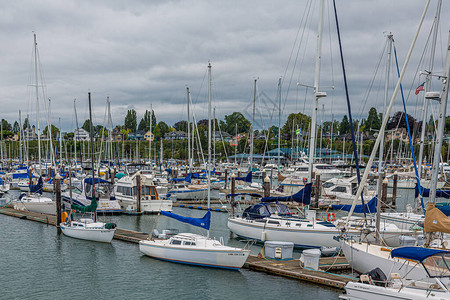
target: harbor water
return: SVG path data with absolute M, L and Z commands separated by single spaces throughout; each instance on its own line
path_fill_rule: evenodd
M 243 269 L 239 271 L 222 270 L 171 263 L 154 259 L 141 254 L 137 244 L 114 240 L 110 244 L 106 244 L 74 239 L 58 233 L 56 227 L 4 215 L 0 215 L 0 288 L 1 292 L 0 299 L 171 299 L 176 298 L 189 299 L 337 299 L 340 292 L 330 288 Z M 120 228 L 135 230 L 149 233 L 154 229 L 176 228 L 183 232 L 201 232 L 201 230 L 161 216 L 151 215 L 135 216 L 121 215 L 107 218 L 117 223 Z M 211 237 L 223 237 L 226 244 L 244 247 L 245 243 L 236 239 L 230 239 L 230 233 L 226 225 L 227 213 L 212 212 Z M 174 212 L 189 216 L 201 216 L 206 212 L 175 207 Z M 257 253 L 261 247 L 254 245 L 251 252 Z

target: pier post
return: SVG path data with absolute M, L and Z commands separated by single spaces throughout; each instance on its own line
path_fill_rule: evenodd
M 234 195 L 235 193 L 235 187 L 236 175 L 233 173 L 231 176 L 231 194 Z M 234 216 L 235 212 L 236 203 L 235 202 L 235 198 L 236 197 L 232 196 L 230 201 L 232 210 L 232 216 Z
M 228 168 L 225 168 L 225 182 L 224 189 L 227 189 L 228 173 Z
M 56 200 L 56 226 L 59 232 L 61 231 L 60 227 L 61 217 L 61 206 L 62 208 L 61 201 L 61 177 L 58 172 L 55 178 L 55 182 Z
M 387 178 L 385 178 L 382 183 L 382 187 L 381 204 L 381 210 L 384 212 L 386 208 L 387 190 L 388 182 Z
M 114 185 L 114 181 L 117 173 L 116 171 L 116 167 L 114 165 L 113 171 L 113 175 L 111 179 L 111 181 Z
M 136 175 L 136 199 L 137 203 L 136 208 L 136 210 L 139 214 L 141 211 L 141 181 L 140 172 L 137 172 Z
M 396 206 L 397 191 L 398 177 L 398 172 L 396 171 L 394 172 L 393 181 L 394 179 L 393 184 L 392 203 L 392 206 Z
M 264 177 L 264 186 L 263 184 L 264 192 L 264 197 L 270 197 L 270 178 L 267 176 L 268 177 Z
M 315 182 L 315 197 L 314 202 L 312 206 L 314 207 L 312 208 L 318 208 L 319 206 L 320 187 L 320 173 L 318 172 L 316 173 Z

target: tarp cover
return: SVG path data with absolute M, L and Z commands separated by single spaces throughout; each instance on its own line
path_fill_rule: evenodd
M 424 226 L 424 232 L 437 232 L 450 233 L 450 219 L 442 211 L 435 207 L 434 203 L 428 202 L 426 211 L 425 215 Z
M 43 181 L 42 177 L 39 177 L 38 182 L 36 185 L 29 185 L 30 193 L 35 193 L 42 194 L 43 190 Z
M 241 180 L 245 182 L 251 183 L 252 181 L 252 173 L 251 171 L 244 177 L 236 177 L 235 180 Z
M 95 197 L 93 197 L 90 204 L 87 206 L 82 206 L 74 204 L 71 205 L 71 209 L 73 209 L 83 213 L 88 212 L 95 212 L 97 208 L 97 202 Z
M 450 190 L 436 190 L 436 197 L 441 198 L 450 198 Z M 422 196 L 425 197 L 429 197 L 430 195 L 430 189 L 429 189 L 422 187 Z M 416 199 L 419 195 L 419 189 L 416 183 L 415 190 L 415 197 Z
M 368 203 L 365 204 L 365 212 L 368 213 L 376 213 L 377 201 L 377 196 L 373 197 Z M 352 205 L 332 205 L 332 209 L 337 210 L 351 211 L 350 210 Z M 364 213 L 363 205 L 361 204 L 359 205 L 355 205 L 354 213 Z
M 161 212 L 162 215 L 173 218 L 179 221 L 186 223 L 209 230 L 210 228 L 211 216 L 211 212 L 208 210 L 206 214 L 201 218 L 196 218 L 181 216 L 170 212 L 162 211 Z
M 243 214 L 242 215 L 243 218 L 255 219 L 259 219 L 271 216 L 271 215 L 276 213 L 279 215 L 290 215 L 291 213 L 289 209 L 286 205 L 277 203 L 259 203 L 254 205 L 253 205 L 244 210 Z
M 421 262 L 425 259 L 433 255 L 444 253 L 445 254 L 450 253 L 449 251 L 444 250 L 427 248 L 417 247 L 401 247 L 395 249 L 391 251 L 391 257 L 393 258 L 398 257 L 402 258 L 409 259 Z
M 302 203 L 306 205 L 309 205 L 311 201 L 312 185 L 312 183 L 308 183 L 297 193 L 290 196 L 280 197 L 263 197 L 260 202 L 274 202 L 278 201 L 291 202 L 297 202 Z
M 182 182 L 184 181 L 190 183 L 191 181 L 191 174 L 189 174 L 184 178 L 172 178 L 171 181 L 176 182 Z

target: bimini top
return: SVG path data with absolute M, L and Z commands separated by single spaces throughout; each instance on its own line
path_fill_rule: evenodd
M 402 248 L 397 248 L 391 251 L 391 257 L 393 258 L 397 257 L 402 258 L 414 260 L 420 262 L 431 256 L 438 254 L 450 254 L 450 251 L 443 250 L 418 247 L 400 247 Z

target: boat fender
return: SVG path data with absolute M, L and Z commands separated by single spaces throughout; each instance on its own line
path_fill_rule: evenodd
M 331 212 L 327 214 L 327 220 L 328 222 L 332 222 L 336 220 L 336 216 L 334 212 Z
M 262 231 L 261 236 L 261 241 L 263 241 L 263 243 L 266 239 L 266 232 L 264 231 Z
M 68 220 L 68 216 L 67 212 L 62 212 L 61 217 L 61 222 L 63 223 L 67 221 Z

